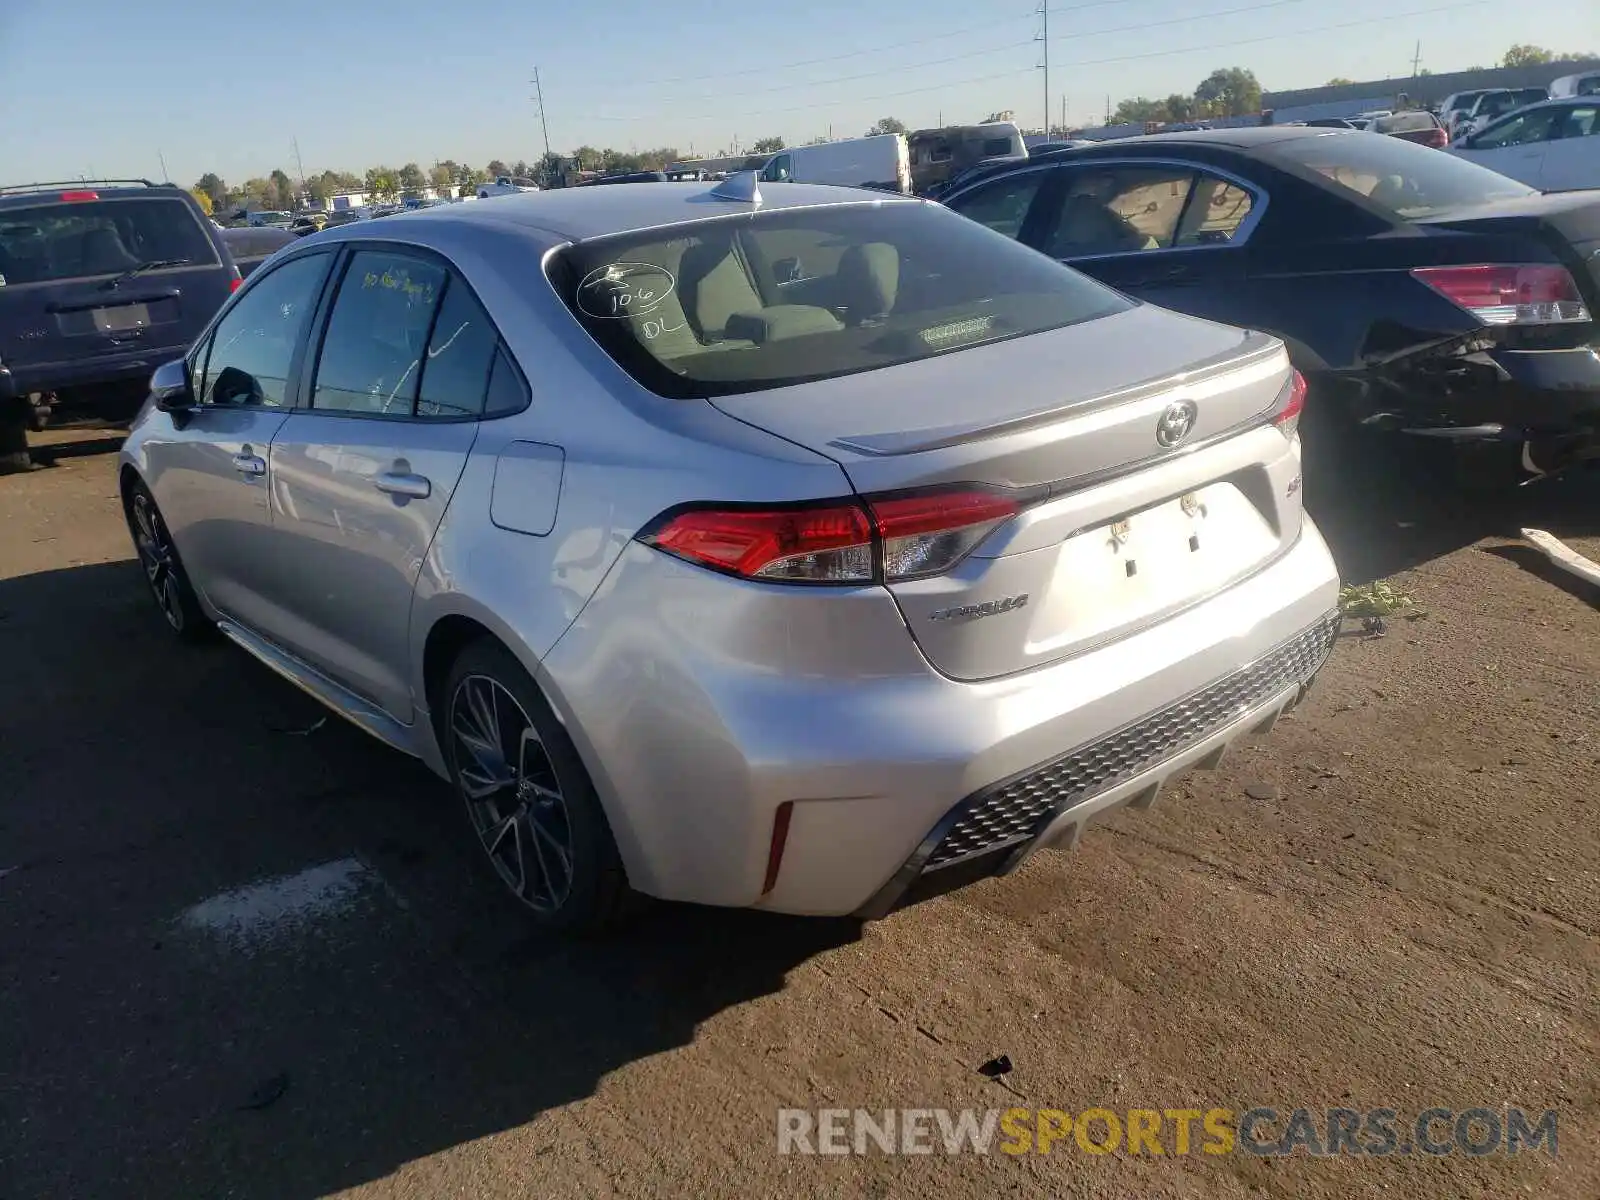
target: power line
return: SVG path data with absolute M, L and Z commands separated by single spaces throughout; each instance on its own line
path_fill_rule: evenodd
M 788 105 L 779 109 L 756 111 L 740 110 L 740 116 L 767 116 L 869 102 L 937 91 L 1005 78 L 1014 78 L 1023 74 L 1031 74 L 1035 68 L 1029 67 L 1009 70 L 989 75 L 957 80 L 948 80 L 931 86 L 861 97 L 853 97 L 807 105 Z M 724 111 L 694 114 L 674 114 L 675 119 L 686 120 L 709 119 L 726 119 L 728 112 Z M 592 115 L 587 119 L 607 121 L 635 121 L 655 118 L 658 114 L 644 116 L 614 116 Z M 1486 4 L 1490 0 L 1480 0 Z
M 1240 45 L 1248 45 L 1373 24 L 1380 21 L 1387 25 L 1401 19 L 1456 11 L 1488 4 L 1493 0 L 1459 0 L 1455 3 L 1425 9 L 1385 14 L 1380 18 L 1366 18 L 1253 38 L 1235 39 L 1226 42 L 1200 46 L 1187 46 L 1172 50 L 1150 52 L 1091 60 L 1074 60 L 1064 65 L 1071 66 L 1103 65 L 1229 48 Z
M 1391 25 L 1394 21 L 1484 6 L 1492 0 L 1459 0 L 1450 4 L 1371 17 L 1250 38 L 1235 38 L 1226 42 L 1086 60 L 1070 60 L 1060 65 L 1071 67 L 1105 65 L 1217 50 L 1375 24 Z M 1017 69 L 963 79 L 942 81 L 938 84 L 871 95 L 828 100 L 810 104 L 790 104 L 780 109 L 749 111 L 741 109 L 741 116 L 771 116 L 894 99 L 1020 76 L 1038 67 Z M 1275 8 L 1304 0 L 1265 0 L 1258 4 L 1191 17 L 1097 31 L 1106 34 Z M 1127 0 L 1094 0 L 1082 5 L 1048 10 L 1053 14 L 1106 6 Z M 681 120 L 723 119 L 728 115 L 725 111 L 674 115 Z M 659 113 L 646 116 L 615 116 L 593 115 L 588 119 L 615 122 L 654 119 Z M 823 87 L 839 80 L 799 85 L 803 87 Z M 877 71 L 866 77 L 876 77 L 887 72 Z M 1095 34 L 1072 35 L 1073 40 Z M 851 56 L 878 51 L 852 52 Z
M 717 78 L 721 79 L 770 74 L 777 71 L 829 63 L 862 56 L 884 53 L 884 47 L 879 46 L 806 60 L 797 60 L 732 71 L 717 71 Z M 980 24 L 965 27 L 948 32 L 896 43 L 893 49 L 909 48 L 977 32 L 993 32 L 997 25 L 1029 19 L 1033 13 L 1014 17 L 994 17 Z M 697 75 L 648 80 L 651 87 L 684 82 L 703 82 L 706 74 L 702 73 Z M 1113 0 L 1096 0 L 1100 3 L 1107 3 Z
M 722 79 L 771 74 L 780 71 L 841 61 L 852 58 L 883 53 L 885 48 L 880 46 L 804 60 L 796 60 L 731 71 L 717 71 L 717 78 Z M 1037 9 L 1031 12 L 1010 17 L 996 16 L 981 23 L 909 40 L 897 41 L 891 49 L 910 48 L 978 32 L 993 32 L 999 25 L 1033 19 L 1041 14 Z M 1048 8 L 1049 15 L 1065 14 L 1114 5 L 1126 6 L 1131 0 L 1088 0 L 1081 4 Z M 676 83 L 704 81 L 704 73 L 691 76 L 672 77 L 648 80 L 652 88 Z
M 1310 0 L 1265 0 L 1265 2 L 1224 10 L 1209 10 L 1202 13 L 1156 21 L 1141 22 L 1134 24 L 1075 33 L 1059 40 L 1079 41 L 1094 37 L 1209 20 L 1219 17 L 1257 12 L 1289 5 L 1306 3 Z
M 887 67 L 864 73 L 824 79 L 777 85 L 765 88 L 742 89 L 739 95 L 757 95 L 801 89 L 827 87 L 839 83 L 878 78 L 888 74 L 906 70 L 913 70 L 942 65 L 1033 45 L 1034 41 L 1020 41 L 998 46 L 969 51 L 939 59 L 927 60 L 898 67 Z M 715 101 L 724 95 L 703 95 L 666 98 L 690 102 L 697 101 Z

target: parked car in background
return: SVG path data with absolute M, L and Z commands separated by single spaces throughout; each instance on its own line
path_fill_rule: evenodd
M 235 227 L 223 231 L 223 238 L 242 277 L 248 277 L 253 270 L 278 250 L 317 230 L 313 228 L 300 232 L 273 227 Z
M 221 632 L 343 716 L 451 781 L 492 869 L 540 925 L 561 930 L 605 925 L 630 889 L 666 898 L 798 913 L 881 916 L 902 903 L 1019 865 L 1119 805 L 1151 803 L 1168 779 L 1262 733 L 1306 692 L 1337 636 L 1338 576 L 1300 501 L 1299 382 L 1279 341 L 1143 305 L 932 204 L 851 189 L 769 186 L 754 203 L 748 174 L 725 185 L 554 191 L 332 230 L 294 245 L 254 276 L 185 357 L 163 366 L 120 455 L 120 482 L 132 539 L 165 622 L 178 633 Z
M 294 216 L 291 212 L 276 210 L 261 210 L 247 213 L 246 222 L 249 226 L 254 228 L 265 227 L 288 228 L 293 224 Z
M 1456 134 L 1458 122 L 1473 106 L 1479 97 L 1494 89 L 1473 89 L 1450 94 L 1440 103 L 1437 112 L 1446 130 L 1453 138 Z
M 1272 333 L 1284 339 L 1321 416 L 1455 441 L 1469 476 L 1528 479 L 1600 458 L 1600 361 L 1593 352 L 1600 284 L 1600 195 L 1545 196 L 1503 175 L 1398 138 L 1307 127 L 1264 127 L 1132 139 L 994 173 L 944 198 L 948 206 L 1138 298 L 1198 317 Z
M 1449 138 L 1440 121 L 1431 113 L 1424 110 L 1412 110 L 1374 119 L 1368 127 L 1369 132 L 1395 137 L 1437 149 L 1441 149 L 1449 145 Z
M 540 191 L 539 186 L 532 180 L 524 177 L 500 176 L 492 183 L 485 183 L 478 186 L 476 193 L 477 199 L 484 199 L 498 196 Z
M 43 426 L 58 399 L 69 401 L 108 389 L 138 388 L 154 367 L 187 347 L 241 280 L 220 232 L 185 189 L 141 180 L 95 180 L 0 187 L 0 469 L 28 466 L 26 430 Z
M 1517 111 L 1451 145 L 1450 152 L 1545 192 L 1600 188 L 1600 94 L 1544 102 Z
M 296 215 L 289 229 L 290 233 L 297 237 L 305 236 L 311 233 L 320 231 L 327 224 L 328 214 L 319 212 Z
M 871 188 L 904 193 L 911 191 L 911 168 L 906 136 L 899 134 L 881 134 L 783 149 L 773 156 L 759 173 L 760 181 L 775 183 L 812 183 Z
M 1467 136 L 1482 129 L 1499 118 L 1529 105 L 1541 102 L 1549 98 L 1545 87 L 1516 89 L 1495 89 L 1482 94 L 1458 121 L 1453 133 L 1454 138 Z
M 1549 89 L 1549 97 L 1554 98 L 1577 97 L 1600 94 L 1600 69 L 1561 77 L 1553 81 Z

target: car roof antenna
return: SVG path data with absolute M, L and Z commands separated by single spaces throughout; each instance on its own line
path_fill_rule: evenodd
M 763 201 L 758 184 L 758 177 L 756 171 L 740 171 L 729 176 L 712 189 L 711 194 L 716 199 L 748 203 L 758 205 Z

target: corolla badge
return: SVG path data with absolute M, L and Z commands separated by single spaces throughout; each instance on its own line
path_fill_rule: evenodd
M 1013 611 L 1027 605 L 1029 598 L 1027 592 L 981 603 L 957 606 L 933 611 L 927 615 L 929 620 L 939 621 L 964 618 L 980 618 Z
M 1197 407 L 1194 402 L 1185 400 L 1172 403 L 1163 412 L 1157 423 L 1156 440 L 1160 446 L 1169 448 L 1177 445 L 1187 438 L 1194 426 L 1198 413 Z

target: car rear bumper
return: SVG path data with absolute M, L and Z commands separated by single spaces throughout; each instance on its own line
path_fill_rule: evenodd
M 1376 427 L 1459 441 L 1500 441 L 1524 443 L 1548 449 L 1560 448 L 1567 457 L 1591 457 L 1600 450 L 1600 345 L 1588 345 L 1569 348 L 1540 350 L 1497 347 L 1470 354 L 1459 351 L 1421 356 L 1366 378 L 1369 385 L 1351 394 L 1357 419 Z
M 727 596 L 757 588 L 769 614 L 773 587 L 739 584 L 636 546 L 541 667 L 542 680 L 593 775 L 634 887 L 664 898 L 810 914 L 878 916 L 917 894 L 924 878 L 1011 869 L 1037 844 L 1063 838 L 1097 812 L 1124 802 L 1149 802 L 1164 779 L 1270 721 L 1300 696 L 1331 648 L 1339 580 L 1325 544 L 1309 519 L 1296 546 L 1259 574 L 1150 629 L 1059 663 L 988 682 L 964 683 L 937 674 L 919 654 L 886 593 L 797 595 L 778 619 L 764 614 L 765 661 L 741 654 L 745 620 Z M 787 833 L 776 856 L 774 831 L 786 806 Z
M 0 398 L 76 388 L 147 380 L 157 366 L 184 356 L 186 345 L 163 347 L 142 347 L 135 351 L 83 359 L 49 363 L 0 365 Z

